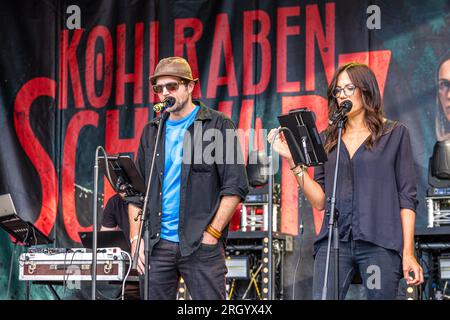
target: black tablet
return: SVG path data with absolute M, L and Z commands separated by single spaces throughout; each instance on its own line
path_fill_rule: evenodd
M 315 116 L 313 112 L 304 108 L 291 110 L 288 114 L 278 116 L 279 124 L 283 127 L 288 128 L 291 134 L 285 130 L 283 132 L 294 161 L 296 165 L 316 166 L 324 164 L 328 159 L 315 123 Z
M 109 181 L 111 185 L 116 192 L 121 192 L 117 189 L 119 184 L 126 184 L 131 185 L 133 189 L 143 194 L 147 193 L 146 192 L 146 186 L 133 161 L 130 156 L 120 155 L 112 155 L 107 157 L 108 166 L 111 180 Z M 108 178 L 108 175 L 105 164 L 105 158 L 100 155 L 99 160 L 99 167 L 104 173 Z

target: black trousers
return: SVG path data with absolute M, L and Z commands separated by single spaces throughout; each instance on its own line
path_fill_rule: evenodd
M 224 300 L 226 297 L 226 290 L 225 286 L 227 269 L 225 263 L 225 252 L 221 242 L 215 245 L 207 245 L 203 244 L 192 254 L 182 258 L 178 243 L 173 242 L 161 239 L 153 248 L 150 258 L 149 285 L 149 300 L 175 300 L 177 295 L 179 277 L 181 276 L 184 280 L 191 298 L 195 300 Z
M 368 242 L 353 239 L 349 241 L 340 241 L 339 246 L 339 273 L 340 299 L 344 300 L 349 287 L 354 273 L 359 271 L 361 276 L 366 293 L 367 300 L 396 300 L 399 290 L 399 283 L 402 277 L 402 261 L 400 255 L 393 250 L 383 248 Z M 314 266 L 313 291 L 313 299 L 317 301 L 321 299 L 325 273 L 327 242 L 327 238 L 321 242 L 315 257 Z M 330 257 L 330 262 L 328 283 L 327 290 L 327 299 L 334 299 L 334 254 L 332 250 Z

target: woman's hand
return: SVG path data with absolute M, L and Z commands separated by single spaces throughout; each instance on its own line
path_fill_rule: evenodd
M 291 154 L 285 138 L 283 132 L 280 132 L 276 138 L 274 142 L 273 147 L 282 157 L 293 163 L 292 156 Z M 273 138 L 276 133 L 278 132 L 279 128 L 275 129 L 272 129 L 269 133 L 267 139 L 269 143 L 272 143 Z
M 414 255 L 409 254 L 403 256 L 403 268 L 404 278 L 405 278 L 408 285 L 412 285 L 417 286 L 423 283 L 424 281 L 423 274 L 423 270 L 421 266 L 419 264 L 414 256 Z M 410 273 L 413 273 L 413 276 L 410 275 Z
M 311 204 L 314 208 L 320 211 L 324 209 L 325 203 L 325 194 L 320 185 L 309 176 L 307 172 L 304 172 L 304 176 L 300 177 L 296 175 L 295 178 L 297 182 L 299 187 L 302 188 L 307 199 Z M 273 147 L 281 156 L 287 160 L 292 171 L 296 165 L 294 162 L 290 151 L 284 135 L 281 132 L 277 137 L 273 143 Z M 279 128 L 277 129 L 273 129 L 269 132 L 268 137 L 269 144 L 271 143 L 276 133 L 278 132 Z

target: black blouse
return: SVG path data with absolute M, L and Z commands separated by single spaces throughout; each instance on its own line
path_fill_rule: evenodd
M 414 166 L 414 162 L 408 129 L 403 124 L 387 120 L 384 125 L 384 133 L 371 150 L 367 149 L 364 142 L 357 150 L 351 158 L 345 145 L 341 139 L 340 158 L 336 196 L 336 207 L 339 213 L 338 223 L 339 227 L 339 236 L 341 241 L 349 241 L 351 235 L 354 240 L 363 240 L 388 249 L 393 249 L 401 255 L 403 248 L 403 241 L 400 208 L 407 208 L 415 211 L 417 206 L 416 193 L 416 176 Z M 325 212 L 329 212 L 331 204 L 327 199 L 331 199 L 337 146 L 328 153 L 328 160 L 324 165 L 315 168 L 314 180 L 321 185 L 326 197 Z M 316 247 L 318 242 L 328 237 L 328 228 L 329 216 L 325 215 L 324 221 L 320 232 L 315 241 Z

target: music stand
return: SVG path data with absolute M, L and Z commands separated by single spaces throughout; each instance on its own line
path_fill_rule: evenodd
M 313 113 L 304 108 L 296 110 L 292 110 L 288 115 L 278 117 L 281 125 L 286 127 L 291 134 L 285 136 L 294 161 L 296 165 L 300 164 L 310 166 L 320 165 L 327 161 L 327 157 L 320 138 L 315 127 Z M 337 301 L 339 298 L 339 260 L 338 256 L 339 250 L 339 234 L 337 217 L 338 215 L 336 207 L 336 192 L 338 175 L 340 148 L 342 132 L 346 119 L 346 114 L 351 108 L 351 103 L 349 107 L 345 107 L 341 114 L 337 123 L 338 129 L 338 133 L 336 159 L 334 174 L 332 194 L 331 198 L 326 200 L 330 202 L 330 210 L 326 212 L 329 217 L 329 230 L 324 282 L 322 293 L 322 300 L 327 299 L 328 274 L 330 262 L 331 242 L 333 239 L 334 261 L 334 270 L 335 274 L 334 281 L 334 296 Z M 297 146 L 299 140 L 301 147 L 293 148 L 293 145 Z
M 111 185 L 116 192 L 124 192 L 132 190 L 136 191 L 144 195 L 146 191 L 146 186 L 142 178 L 137 170 L 133 161 L 130 156 L 124 155 L 108 155 L 107 160 L 109 172 L 106 170 L 105 161 L 103 156 L 99 156 L 99 165 L 102 170 L 107 177 Z
M 305 108 L 291 110 L 288 114 L 277 116 L 281 127 L 274 136 L 270 146 L 269 192 L 269 202 L 268 206 L 269 216 L 268 240 L 269 244 L 268 248 L 269 268 L 268 272 L 269 274 L 269 296 L 272 300 L 273 273 L 272 240 L 273 196 L 273 166 L 272 162 L 273 146 L 276 137 L 281 131 L 285 131 L 285 137 L 294 162 L 297 165 L 316 166 L 321 165 L 327 161 L 327 156 L 315 124 L 315 114 Z
M 114 155 L 108 156 L 103 147 L 99 146 L 96 150 L 94 169 L 94 186 L 93 209 L 93 223 L 92 244 L 92 251 L 94 252 L 92 262 L 92 285 L 91 296 L 92 300 L 96 300 L 97 261 L 98 227 L 97 215 L 98 205 L 98 176 L 99 166 L 104 172 L 107 177 L 109 182 L 114 190 L 119 193 L 124 193 L 128 196 L 133 196 L 138 193 L 145 194 L 147 189 L 130 156 L 124 155 Z M 104 156 L 99 156 L 99 151 L 103 152 Z
M 9 295 L 11 283 L 13 264 L 17 244 L 19 243 L 23 244 L 26 248 L 33 246 L 53 243 L 53 240 L 49 238 L 31 223 L 20 218 L 16 211 L 11 195 L 9 194 L 0 195 L 0 227 L 13 237 L 15 241 L 11 258 L 8 283 L 7 292 L 7 297 L 9 300 Z M 30 290 L 30 284 L 27 280 L 26 291 L 26 299 L 29 300 Z M 54 293 L 53 287 L 49 286 L 50 290 Z
M 278 116 L 278 119 L 281 126 L 288 129 L 289 134 L 285 134 L 285 137 L 294 162 L 297 165 L 316 166 L 324 164 L 327 160 L 327 156 L 315 124 L 315 116 L 313 112 L 308 110 L 305 108 L 292 110 L 287 114 Z

